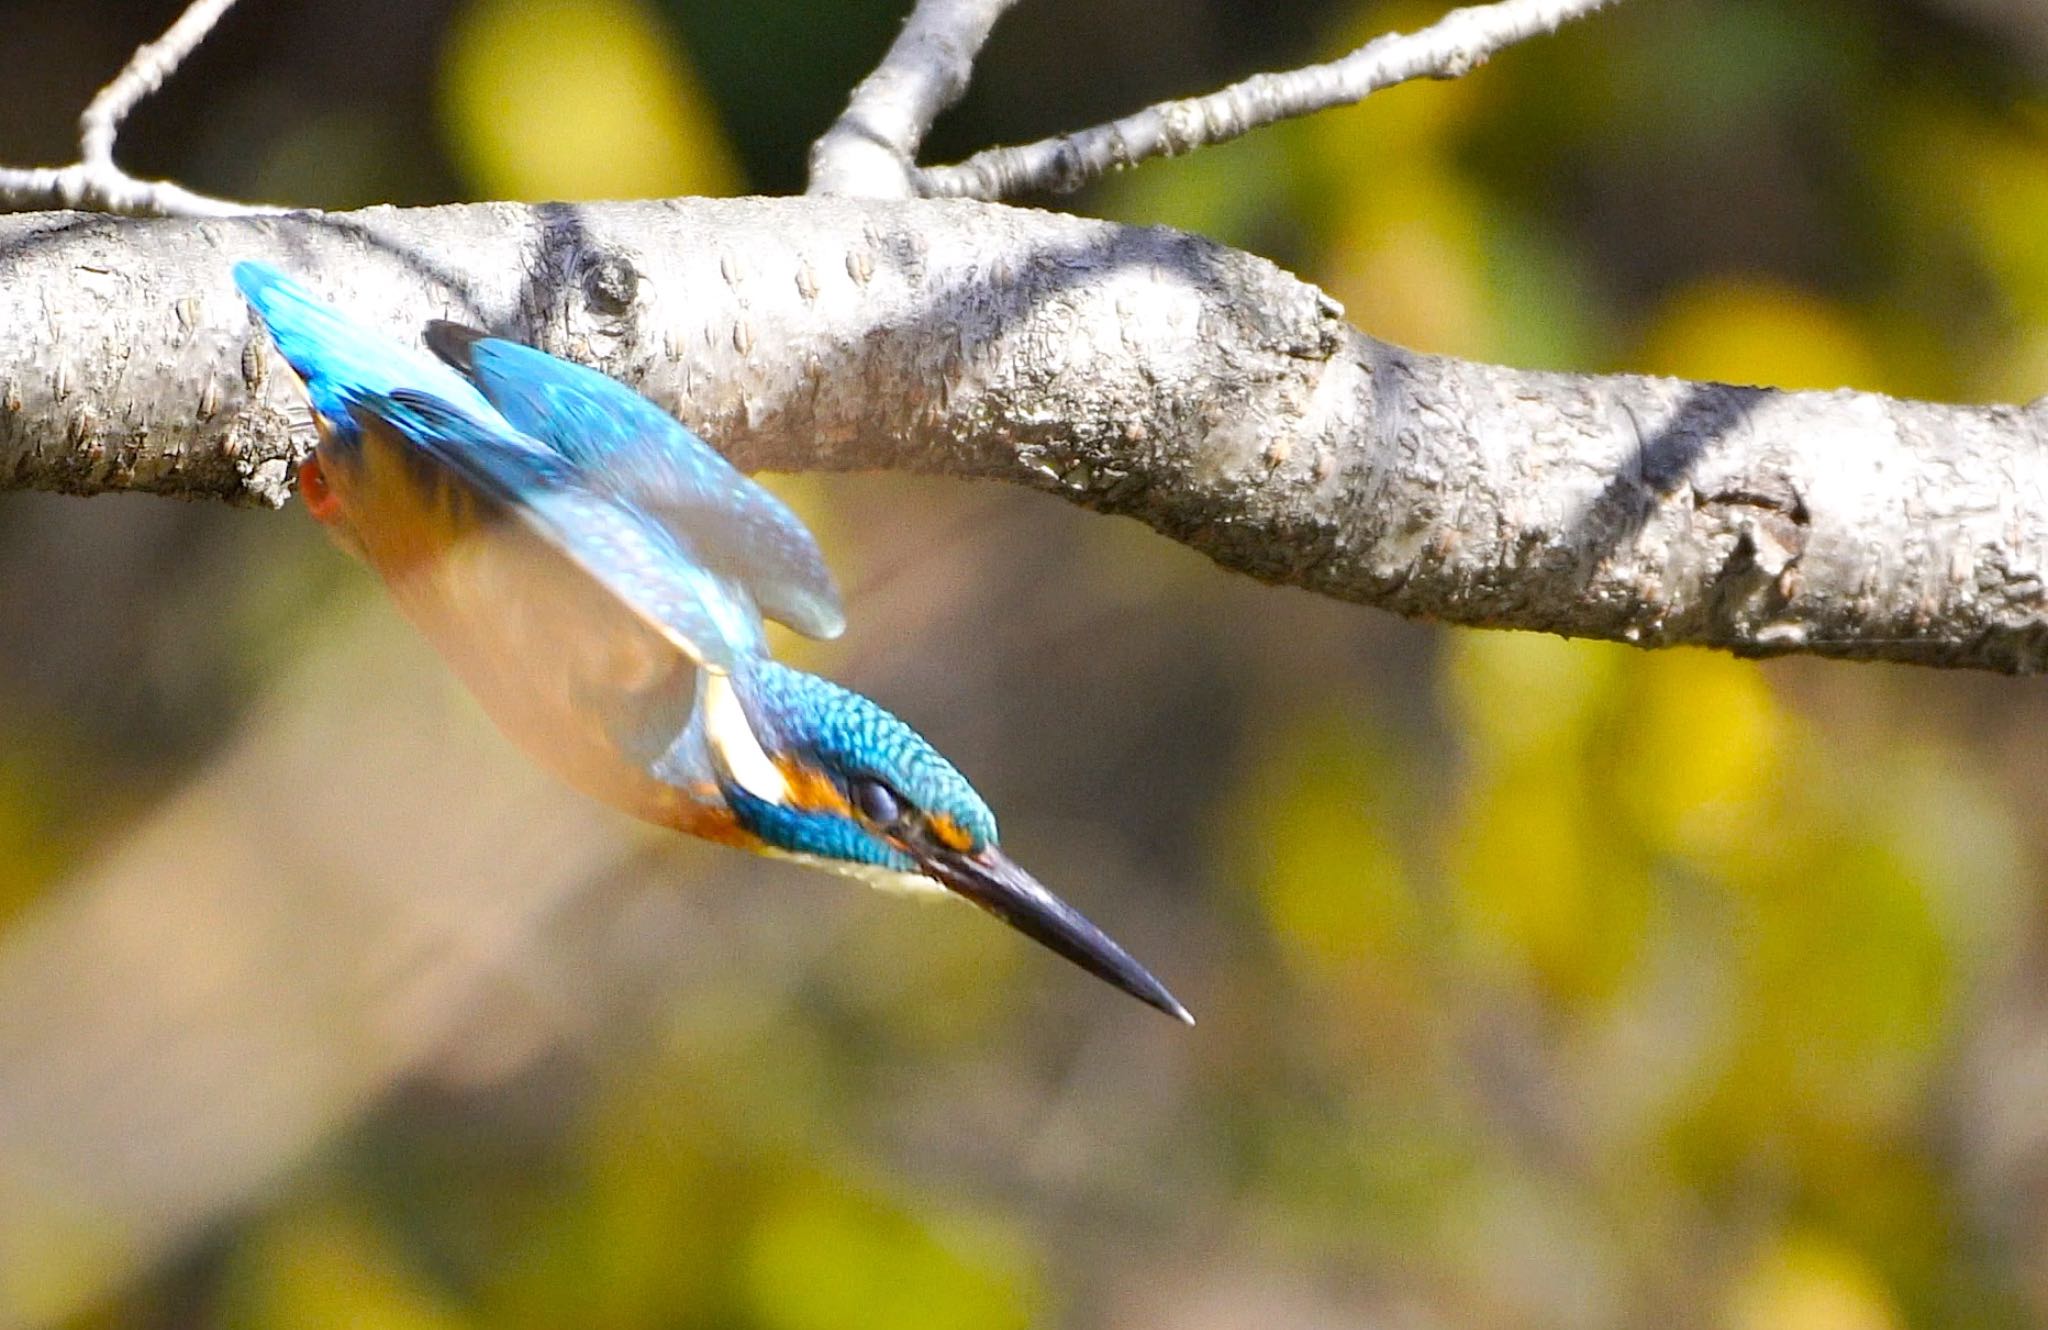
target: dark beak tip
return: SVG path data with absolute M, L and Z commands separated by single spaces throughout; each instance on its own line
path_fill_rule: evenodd
M 1119 976 L 1109 978 L 1109 982 L 1151 1007 L 1189 1027 L 1196 1026 L 1196 1018 L 1166 987 L 1146 970 L 1132 961 L 1130 970 Z
M 1196 1018 L 1170 991 L 1147 971 L 1132 961 L 1129 970 L 1116 974 L 1105 974 L 1091 966 L 1084 966 L 1111 984 L 1148 1006 L 1189 1027 L 1196 1026 Z
M 979 855 L 955 854 L 933 855 L 922 860 L 927 873 L 951 891 L 1129 995 L 1192 1028 L 1196 1019 L 1157 979 L 1105 933 L 993 847 Z
M 1115 973 L 1106 973 L 1101 969 L 1083 962 L 1083 967 L 1140 1002 L 1189 1027 L 1196 1026 L 1195 1016 L 1166 987 L 1124 953 L 1129 968 L 1119 968 Z

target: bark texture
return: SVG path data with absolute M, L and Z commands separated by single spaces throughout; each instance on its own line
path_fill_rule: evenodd
M 1412 353 L 1367 338 L 1326 295 L 1260 259 L 1182 234 L 979 203 L 803 198 L 530 207 L 497 204 L 333 215 L 146 221 L 62 214 L 0 219 L 0 483 L 81 493 L 118 489 L 279 504 L 306 433 L 303 405 L 227 279 L 233 259 L 262 257 L 298 273 L 319 293 L 410 340 L 429 317 L 463 318 L 594 364 L 645 390 L 751 469 L 889 468 L 1021 482 L 1101 511 L 1127 514 L 1249 575 L 1418 616 L 1663 645 L 1697 643 L 1758 655 L 1797 651 L 2030 673 L 2048 664 L 2043 599 L 2048 553 L 2048 406 L 1944 406 L 1852 392 L 1798 393 L 1641 377 L 1533 373 Z

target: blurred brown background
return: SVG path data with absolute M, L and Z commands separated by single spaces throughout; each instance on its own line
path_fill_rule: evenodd
M 1144 531 L 1019 492 L 876 477 L 804 477 L 780 486 L 815 524 L 851 595 L 846 641 L 790 651 L 906 715 L 978 780 L 1018 858 L 1128 942 L 1203 1018 L 1181 1031 L 964 909 L 927 908 L 625 824 L 529 771 L 304 514 L 0 495 L 0 1325 L 270 1327 L 1212 1328 L 1688 1325 L 1832 1330 L 2048 1321 L 2048 945 L 2042 781 L 2048 702 L 2038 683 L 1445 632 L 1233 578 Z M 2048 391 L 2048 22 L 2037 0 L 1633 0 L 1458 83 L 1422 85 L 1110 181 L 1072 206 L 1252 247 L 1331 289 L 1368 331 L 1428 349 L 1567 369 L 1632 369 L 1964 399 L 2025 400 Z M 246 0 L 122 137 L 127 164 L 216 194 L 323 206 L 797 189 L 807 146 L 891 36 L 908 0 Z M 1434 7 L 1341 0 L 1032 0 L 1005 21 L 933 159 L 1066 128 L 1433 18 Z M 0 2 L 0 159 L 68 161 L 77 109 L 177 2 Z

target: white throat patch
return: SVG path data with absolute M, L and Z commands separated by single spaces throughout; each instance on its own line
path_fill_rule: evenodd
M 707 670 L 704 685 L 703 709 L 705 737 L 717 761 L 741 788 L 766 803 L 779 806 L 788 803 L 789 787 L 784 776 L 764 750 L 747 719 L 729 675 Z
M 903 872 L 878 865 L 833 859 L 807 854 L 764 848 L 759 852 L 767 856 L 806 865 L 857 881 L 871 888 L 889 893 L 925 897 L 946 897 L 952 894 L 941 883 L 920 874 Z

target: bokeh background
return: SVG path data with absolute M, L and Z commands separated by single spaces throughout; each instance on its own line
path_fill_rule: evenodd
M 445 1329 L 501 1327 L 927 1330 L 1688 1325 L 1803 1330 L 2032 1326 L 2048 1320 L 2048 694 L 2032 682 L 1445 631 L 1240 580 L 1133 526 L 1000 488 L 835 475 L 784 483 L 843 572 L 854 624 L 843 643 L 790 650 L 908 715 L 979 781 L 1019 858 L 1130 944 L 1203 1018 L 1180 1030 L 963 908 L 924 907 L 628 825 L 529 771 L 303 513 L 234 512 L 151 500 L 0 496 L 0 1326 Z M 1420 348 L 1540 365 L 2021 402 L 2048 391 L 2048 11 L 2036 0 L 1636 0 L 1453 84 L 1426 84 L 1103 183 L 1070 207 L 1189 228 L 1264 253 L 1329 288 L 1368 331 Z M 908 0 L 246 0 L 121 139 L 128 164 L 211 192 L 313 206 L 795 190 L 812 139 L 890 38 Z M 1031 0 L 1005 21 L 934 158 L 1074 126 L 1432 17 L 1410 0 Z M 180 0 L 5 0 L 0 17 L 0 160 L 68 161 L 76 110 Z

